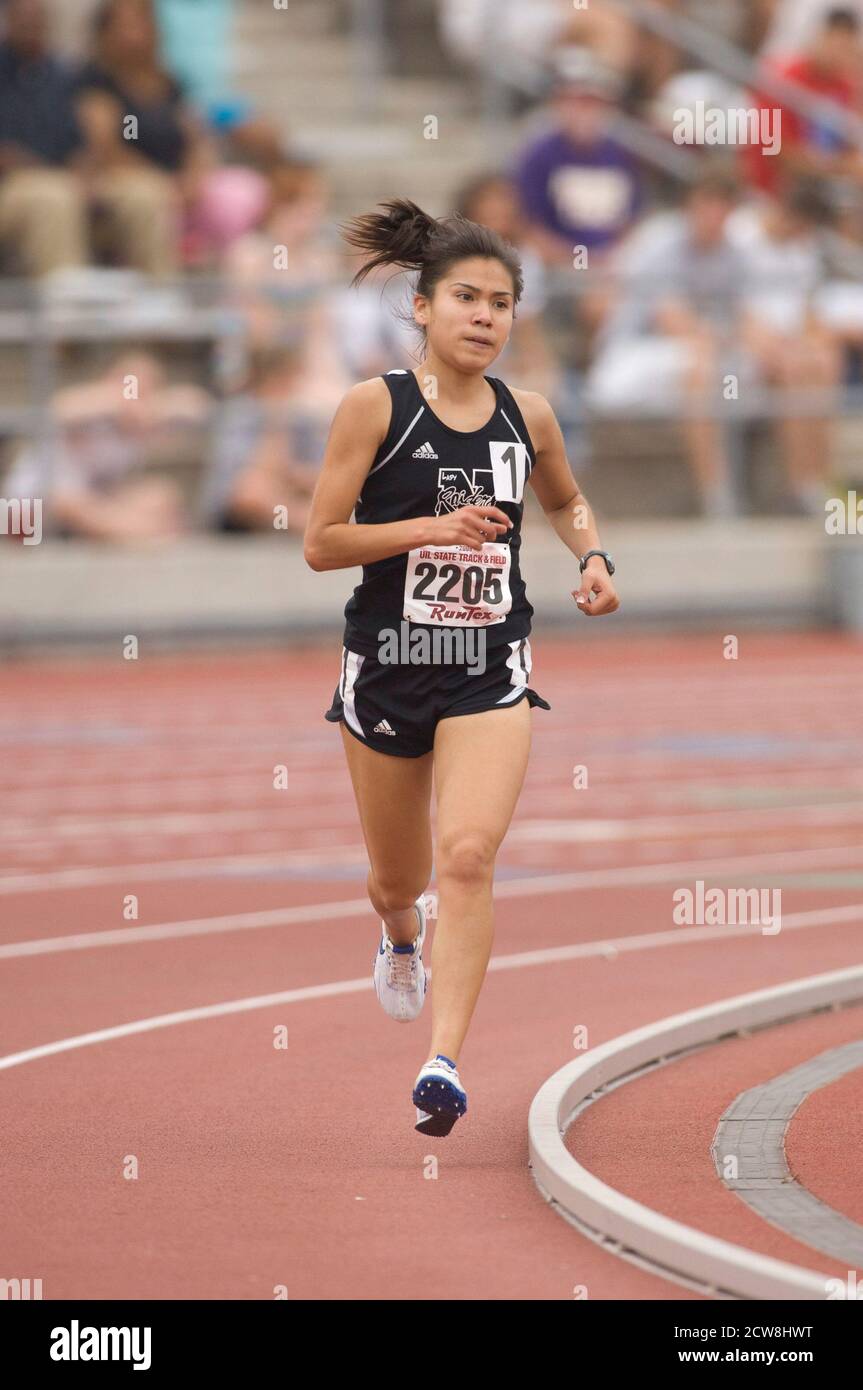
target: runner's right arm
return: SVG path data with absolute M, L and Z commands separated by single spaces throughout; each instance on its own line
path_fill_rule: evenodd
M 333 419 L 320 475 L 312 498 L 304 539 L 304 559 L 315 572 L 359 566 L 404 553 L 425 544 L 453 544 L 482 545 L 482 517 L 492 518 L 485 522 L 486 540 L 494 540 L 511 525 L 501 508 L 467 506 L 441 517 L 420 517 L 392 523 L 358 524 L 349 522 L 375 456 L 388 431 L 391 417 L 391 399 L 385 382 L 379 377 L 355 384 L 342 399 Z

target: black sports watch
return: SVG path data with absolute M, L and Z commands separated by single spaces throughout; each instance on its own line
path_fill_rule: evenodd
M 613 575 L 615 571 L 615 566 L 611 556 L 607 551 L 596 549 L 589 551 L 579 559 L 580 571 L 583 573 L 587 562 L 591 556 L 598 555 L 604 559 L 607 569 L 609 575 Z

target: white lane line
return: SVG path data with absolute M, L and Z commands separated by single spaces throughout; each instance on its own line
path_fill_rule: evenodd
M 226 772 L 212 760 L 178 765 L 175 759 L 161 776 L 148 758 L 146 772 L 136 773 L 134 784 L 118 789 L 116 769 L 81 768 L 90 775 L 79 781 L 71 781 L 65 763 L 63 784 L 58 786 L 56 766 L 45 771 L 44 783 L 30 770 L 19 778 L 0 777 L 0 789 L 5 795 L 28 796 L 49 807 L 67 795 L 73 802 L 78 792 L 125 795 L 140 788 L 156 793 L 184 785 L 209 795 L 216 789 L 242 788 L 249 784 L 249 774 Z M 612 786 L 620 794 L 634 782 L 645 781 L 664 788 L 687 787 L 696 779 L 720 786 L 727 782 L 735 786 L 741 781 L 739 767 L 716 766 L 715 760 L 693 757 L 686 761 L 697 769 L 697 775 L 669 766 L 666 753 L 614 752 L 593 750 L 590 756 L 590 768 L 597 771 L 597 782 L 591 787 L 592 793 Z M 769 787 L 809 789 L 815 767 L 810 759 L 802 770 L 784 765 L 770 767 Z M 553 785 L 561 782 L 558 759 L 549 757 L 541 747 L 531 763 L 531 783 Z M 324 769 L 306 750 L 292 749 L 289 767 L 300 777 L 342 774 L 340 766 Z M 858 769 L 835 765 L 835 759 L 830 759 L 831 788 L 863 788 L 863 778 Z M 765 778 L 750 770 L 750 784 L 762 789 Z
M 88 887 L 106 883 L 154 880 L 158 881 L 197 876 L 211 877 L 214 869 L 252 871 L 258 869 L 273 869 L 329 863 L 335 858 L 341 863 L 364 862 L 367 857 L 366 847 L 353 843 L 344 845 L 332 844 L 325 850 L 317 851 L 312 849 L 228 856 L 213 855 L 191 859 L 154 861 L 102 867 L 88 866 L 6 876 L 0 876 L 0 895 L 48 891 L 60 888 Z
M 164 881 L 201 874 L 210 877 L 216 869 L 244 869 L 289 867 L 293 864 L 321 862 L 312 850 L 301 850 L 295 853 L 212 856 L 192 859 L 155 861 L 103 867 L 91 866 L 0 876 L 0 895 L 50 891 L 57 888 L 86 887 L 115 882 L 127 883 L 150 880 Z M 795 849 L 707 862 L 705 867 L 717 872 L 736 872 L 737 867 L 761 866 L 767 870 L 793 868 L 799 864 L 817 867 L 846 863 L 850 857 L 854 863 L 859 861 L 862 846 L 856 844 L 838 848 L 832 847 L 808 851 Z M 367 853 L 363 845 L 331 845 L 330 861 L 336 857 L 341 864 L 363 862 Z M 617 869 L 615 882 L 645 883 L 643 867 Z M 699 867 L 699 860 L 664 866 L 676 873 L 686 873 Z M 577 874 L 554 877 L 563 887 L 582 883 L 582 875 Z M 503 896 L 507 896 L 504 883 L 496 890 Z M 511 836 L 518 825 L 517 821 L 510 829 Z M 587 886 L 607 886 L 604 882 Z
M 696 808 L 679 815 L 601 818 L 524 819 L 514 822 L 508 834 L 522 840 L 561 841 L 625 840 L 657 837 L 731 833 L 765 830 L 776 833 L 799 825 L 853 823 L 863 821 L 863 807 L 858 800 L 828 805 L 813 803 L 794 806 L 783 805 L 716 812 Z
M 122 928 L 50 938 L 39 938 L 0 945 L 0 960 L 119 945 L 135 945 L 144 942 L 322 922 L 333 924 L 344 917 L 370 912 L 368 899 L 358 899 L 175 922 L 128 928 Z M 616 947 L 610 942 L 605 944 L 606 953 L 638 948 L 638 944 L 647 941 L 659 946 L 688 940 L 703 941 L 730 935 L 761 934 L 761 926 L 744 924 L 741 928 L 729 925 L 712 927 L 674 928 L 664 932 L 646 933 L 620 939 L 626 944 Z M 781 928 L 854 922 L 863 918 L 863 904 L 853 904 L 782 915 Z M 542 878 L 507 881 L 507 893 L 494 896 L 531 896 L 539 882 L 543 892 L 553 891 Z M 594 953 L 582 943 L 564 949 L 561 960 Z M 533 953 L 526 953 L 524 959 L 532 958 Z
M 858 799 L 831 804 L 807 803 L 717 811 L 694 808 L 684 814 L 642 817 L 531 819 L 523 817 L 510 827 L 509 837 L 522 840 L 559 841 L 631 840 L 667 836 L 732 833 L 767 829 L 773 834 L 795 826 L 856 824 L 863 821 L 863 807 Z M 10 843 L 34 837 L 40 843 L 90 837 L 117 839 L 144 834 L 174 837 L 206 832 L 272 829 L 277 817 L 307 816 L 305 802 L 290 800 L 290 795 L 268 788 L 269 807 L 260 797 L 260 809 L 199 811 L 157 810 L 149 814 L 121 815 L 116 811 L 99 817 L 71 814 L 27 820 L 19 816 L 0 819 L 0 837 Z M 530 800 L 548 801 L 535 795 Z
M 131 1036 L 152 1030 L 280 1005 L 367 991 L 373 987 L 371 976 L 365 975 L 360 978 L 305 987 L 266 995 L 256 996 L 149 1017 L 52 1042 L 0 1057 L 0 1070 L 8 1069 L 27 1062 L 111 1040 Z M 500 971 L 538 966 L 619 951 L 637 951 L 711 938 L 727 934 L 738 936 L 758 932 L 755 927 L 729 927 L 725 928 L 692 928 L 679 931 L 582 943 L 576 946 L 551 948 L 490 958 L 487 971 Z M 808 913 L 797 917 L 829 917 L 829 913 Z M 796 927 L 815 926 L 817 922 L 795 922 Z M 859 907 L 858 916 L 863 915 L 863 907 Z
M 154 813 L 124 816 L 116 811 L 100 818 L 75 815 L 35 818 L 29 824 L 20 817 L 0 821 L 0 836 L 9 842 L 35 834 L 41 842 L 87 837 L 116 839 L 143 834 L 171 837 L 206 832 L 270 829 L 278 816 L 298 815 L 303 809 L 302 804 L 287 800 L 288 793 L 278 792 L 270 786 L 271 805 L 269 809 L 238 811 L 231 809 L 200 812 L 168 811 L 160 810 Z

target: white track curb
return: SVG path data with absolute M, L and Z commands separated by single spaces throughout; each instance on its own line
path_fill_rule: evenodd
M 674 1054 L 737 1032 L 763 1026 L 824 1006 L 844 1004 L 863 997 L 863 967 L 855 966 L 726 1000 L 664 1019 L 611 1040 L 562 1067 L 543 1084 L 531 1103 L 528 1124 L 530 1162 L 535 1180 L 546 1199 L 557 1203 L 564 1212 L 642 1256 L 718 1292 L 749 1299 L 826 1299 L 828 1274 L 764 1256 L 668 1218 L 631 1199 L 596 1178 L 569 1154 L 562 1140 L 577 1106 L 620 1079 Z

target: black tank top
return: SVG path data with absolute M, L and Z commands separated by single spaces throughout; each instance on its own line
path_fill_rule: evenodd
M 393 401 L 390 427 L 376 454 L 355 508 L 356 524 L 387 523 L 424 516 L 439 516 L 468 504 L 496 506 L 514 521 L 513 528 L 477 551 L 461 546 L 425 546 L 363 566 L 363 578 L 345 607 L 344 647 L 370 657 L 379 653 L 382 629 L 399 633 L 402 621 L 431 630 L 438 628 L 485 629 L 489 646 L 528 637 L 534 610 L 527 599 L 519 565 L 524 488 L 537 459 L 523 417 L 509 389 L 500 378 L 485 377 L 495 390 L 496 404 L 490 420 L 480 429 L 464 432 L 445 425 L 434 413 L 411 370 L 395 369 L 383 375 Z

